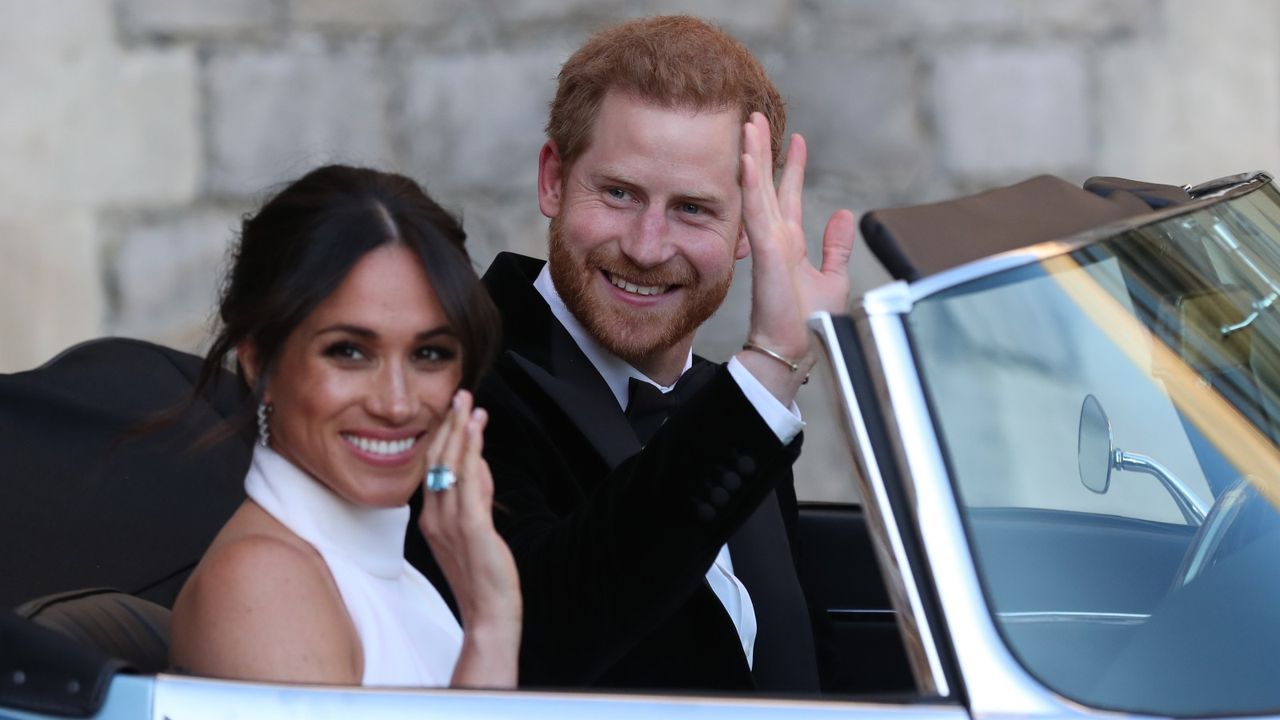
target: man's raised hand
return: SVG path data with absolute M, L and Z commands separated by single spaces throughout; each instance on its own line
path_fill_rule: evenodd
M 807 150 L 803 137 L 793 134 L 779 181 L 775 189 L 769 126 L 763 114 L 753 113 L 743 127 L 741 173 L 745 229 L 753 258 L 752 308 L 748 341 L 799 363 L 800 371 L 792 371 L 785 364 L 761 352 L 743 351 L 738 360 L 784 404 L 790 403 L 813 362 L 806 322 L 810 313 L 822 310 L 839 313 L 846 309 L 849 296 L 848 266 L 854 239 L 854 215 L 846 209 L 832 214 L 824 230 L 821 267 L 815 267 L 808 261 L 802 221 L 802 199 Z

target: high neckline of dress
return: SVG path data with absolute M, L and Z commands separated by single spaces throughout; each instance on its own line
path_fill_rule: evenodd
M 252 462 L 245 480 L 246 494 L 267 512 L 318 550 L 338 554 L 349 559 L 373 575 L 393 579 L 401 575 L 405 564 L 403 549 L 410 511 L 407 505 L 393 508 L 370 508 L 352 504 L 269 448 L 255 446 Z

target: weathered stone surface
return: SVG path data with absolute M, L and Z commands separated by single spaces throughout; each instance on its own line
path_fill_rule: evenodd
M 436 198 L 461 217 L 468 236 L 467 243 L 468 251 L 477 270 L 482 273 L 500 251 L 511 251 L 534 257 L 545 258 L 547 253 L 547 235 L 548 221 L 539 211 L 532 178 L 537 164 L 531 163 L 527 171 L 531 179 L 525 192 L 509 193 L 503 196 L 480 192 L 468 194 L 455 201 L 449 193 L 436 192 L 434 185 L 427 188 Z
M 1084 52 L 1066 46 L 1010 47 L 978 46 L 940 55 L 935 62 L 933 92 L 941 155 L 947 168 L 963 176 L 997 181 L 1031 173 L 1059 172 L 1092 164 L 1090 137 L 1092 107 Z
M 1280 170 L 1280 52 L 1271 36 L 1280 22 L 1280 8 L 1274 4 L 1167 2 L 1163 19 L 1168 32 L 1157 39 L 1144 39 L 1114 46 L 1100 53 L 1098 77 L 1100 86 L 1098 123 L 1101 145 L 1099 174 L 1118 175 L 1174 184 L 1194 183 L 1229 174 L 1259 169 Z
M 453 190 L 486 187 L 502 191 L 535 193 L 537 155 L 546 138 L 542 129 L 546 121 L 547 106 L 554 93 L 554 79 L 564 58 L 556 53 L 541 50 L 479 54 L 416 57 L 408 65 L 404 128 L 410 166 L 416 176 L 432 185 Z
M 203 339 L 216 307 L 217 293 L 228 250 L 238 230 L 240 213 L 227 208 L 199 208 L 192 211 L 133 218 L 120 223 L 112 234 L 107 261 L 107 277 L 113 296 L 106 321 L 109 331 L 115 334 L 146 337 L 164 341 L 181 349 L 195 350 Z
M 905 190 L 937 170 L 919 94 L 913 91 L 919 85 L 917 64 L 911 57 L 900 53 L 867 55 L 844 52 L 810 52 L 788 63 L 776 80 L 788 103 L 789 131 L 802 133 L 809 145 L 809 172 L 817 175 L 826 174 L 883 187 L 886 195 Z
M 1024 2 L 1020 0 L 967 0 L 961 3 L 942 0 L 900 0 L 893 2 L 878 0 L 842 0 L 815 4 L 804 20 L 808 37 L 821 48 L 874 45 L 889 46 L 924 40 L 930 42 L 952 40 L 963 42 L 989 40 L 1008 41 L 1023 38 L 1092 38 L 1143 32 L 1152 26 L 1161 4 L 1153 0 L 1069 0 L 1062 2 Z
M 5 261 L 0 262 L 0 338 L 0 372 L 14 372 L 35 367 L 70 345 L 97 336 L 102 332 L 103 298 L 94 223 L 88 212 L 63 207 L 56 212 L 45 210 L 27 215 L 0 215 L 0 243 Z
M 272 32 L 278 20 L 277 4 L 264 0 L 219 0 L 213 3 L 206 0 L 117 0 L 117 10 L 121 33 L 124 37 L 135 40 L 151 37 L 164 38 L 217 38 L 243 36 L 262 37 Z
M 466 5 L 465 0 L 433 0 L 427 3 L 420 0 L 363 0 L 357 3 L 346 0 L 289 0 L 289 19 L 298 26 L 311 29 L 384 30 L 420 30 L 442 27 L 454 20 Z
M 40 12 L 30 12 L 30 4 L 9 1 L 0 3 L 0 84 L 4 97 L 0 110 L 0 191 L 9 207 L 86 207 L 109 202 L 186 202 L 194 196 L 200 165 L 195 55 L 190 49 L 174 48 L 122 52 L 112 43 L 113 27 L 106 3 L 98 2 L 42 4 Z
M 1051 170 L 1075 181 L 1098 172 L 1179 183 L 1255 168 L 1280 170 L 1280 51 L 1272 40 L 1280 9 L 1272 0 L 1208 3 L 1189 0 L 711 0 L 695 5 L 667 0 L 151 0 L 0 0 L 0 214 L 0 371 L 32 366 L 73 342 L 107 331 L 141 335 L 191 349 L 201 341 L 228 227 L 267 187 L 327 161 L 342 160 L 410 170 L 446 205 L 462 212 L 480 270 L 502 248 L 544 256 L 546 223 L 536 209 L 534 179 L 546 108 L 560 63 L 592 30 L 633 16 L 690 10 L 724 26 L 755 51 L 790 102 L 791 129 L 806 133 L 811 151 L 805 206 L 810 258 L 818 260 L 822 227 L 830 213 L 938 200 Z M 809 429 L 797 475 L 803 495 L 838 497 L 849 480 L 829 473 L 847 462 L 816 377 L 799 398 Z M 749 317 L 749 260 L 720 314 L 707 323 L 698 346 L 709 357 L 728 358 L 741 344 Z M 888 278 L 859 241 L 850 273 L 856 293 Z
M 771 38 L 785 37 L 798 9 L 798 0 L 704 0 L 693 6 L 682 0 L 651 0 L 645 10 L 653 14 L 671 14 L 690 13 L 711 21 L 742 40 L 765 40 Z
M 549 21 L 589 22 L 603 20 L 614 20 L 636 11 L 627 0 L 479 0 L 479 4 L 498 22 L 507 25 L 517 25 L 523 23 L 538 23 Z
M 219 52 L 210 59 L 208 69 L 209 165 L 207 182 L 210 190 L 220 196 L 241 197 L 255 195 L 266 187 L 300 175 L 318 165 L 333 162 L 394 166 L 388 115 L 388 79 L 375 44 L 355 41 L 330 48 L 317 38 L 305 37 L 283 47 L 266 50 L 253 49 Z

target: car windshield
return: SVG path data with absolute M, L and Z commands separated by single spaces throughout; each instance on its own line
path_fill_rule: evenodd
M 1201 715 L 1280 710 L 1280 683 L 1274 682 L 1273 660 L 1280 648 L 1280 451 L 1280 194 L 1267 184 L 1254 191 L 934 294 L 916 303 L 908 317 L 909 330 L 989 606 L 1008 645 L 1027 670 L 1063 695 L 1091 706 L 1164 715 Z

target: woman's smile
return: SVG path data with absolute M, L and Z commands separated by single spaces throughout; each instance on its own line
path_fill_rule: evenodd
M 388 507 L 405 504 L 426 473 L 426 449 L 432 428 L 438 427 L 462 378 L 462 349 L 419 263 L 405 247 L 388 244 L 362 257 L 341 285 L 288 337 L 276 370 L 267 383 L 272 447 L 346 500 L 361 505 Z

